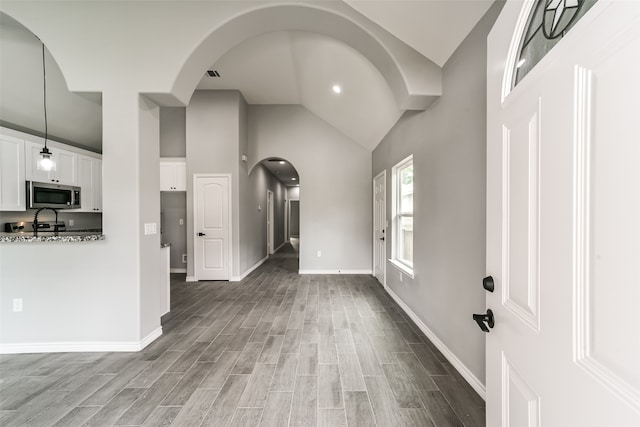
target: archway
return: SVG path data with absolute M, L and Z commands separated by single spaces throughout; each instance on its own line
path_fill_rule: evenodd
M 267 157 L 256 163 L 249 173 L 250 191 L 259 203 L 264 200 L 265 209 L 261 219 L 266 231 L 260 234 L 266 237 L 266 250 L 268 256 L 272 255 L 289 243 L 294 250 L 296 257 L 299 249 L 300 227 L 299 205 L 300 201 L 300 175 L 294 165 L 283 157 Z

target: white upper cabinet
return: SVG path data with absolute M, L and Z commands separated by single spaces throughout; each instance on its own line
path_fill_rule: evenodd
M 161 158 L 160 165 L 160 191 L 186 191 L 186 159 L 180 158 Z
M 49 147 L 54 165 L 52 169 L 48 171 L 39 168 L 40 153 L 44 145 L 36 142 L 26 141 L 25 145 L 26 157 L 26 180 L 41 182 L 50 182 L 68 185 L 77 185 L 77 160 L 78 154 L 56 147 Z
M 26 210 L 26 204 L 25 161 L 24 140 L 13 137 L 0 134 L 0 211 L 22 211 Z
M 91 157 L 86 155 L 78 154 L 77 159 L 78 171 L 77 184 L 81 189 L 81 208 L 73 211 L 82 212 L 102 212 L 102 159 Z

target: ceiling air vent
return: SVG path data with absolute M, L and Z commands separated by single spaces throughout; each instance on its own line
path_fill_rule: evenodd
M 208 70 L 207 73 L 209 76 L 210 77 L 221 77 L 218 71 L 216 70 Z

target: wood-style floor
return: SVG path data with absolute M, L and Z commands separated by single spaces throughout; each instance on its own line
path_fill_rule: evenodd
M 164 335 L 139 353 L 81 353 L 0 355 L 0 425 L 5 426 L 163 426 L 167 425 L 188 426 L 469 426 L 484 425 L 484 401 L 476 394 L 371 276 L 298 276 L 298 258 L 292 247 L 288 245 L 242 282 L 184 282 L 184 274 L 172 277 L 172 309 L 163 322 Z

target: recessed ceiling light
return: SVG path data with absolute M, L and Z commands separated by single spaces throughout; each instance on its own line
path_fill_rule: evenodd
M 337 85 L 333 85 L 332 89 L 334 93 L 339 94 L 343 91 L 342 90 L 341 86 L 336 84 Z
M 280 163 L 278 164 L 280 164 L 284 165 L 286 162 L 282 160 L 278 162 Z
M 297 179 L 294 177 L 292 178 L 290 179 L 294 181 Z

